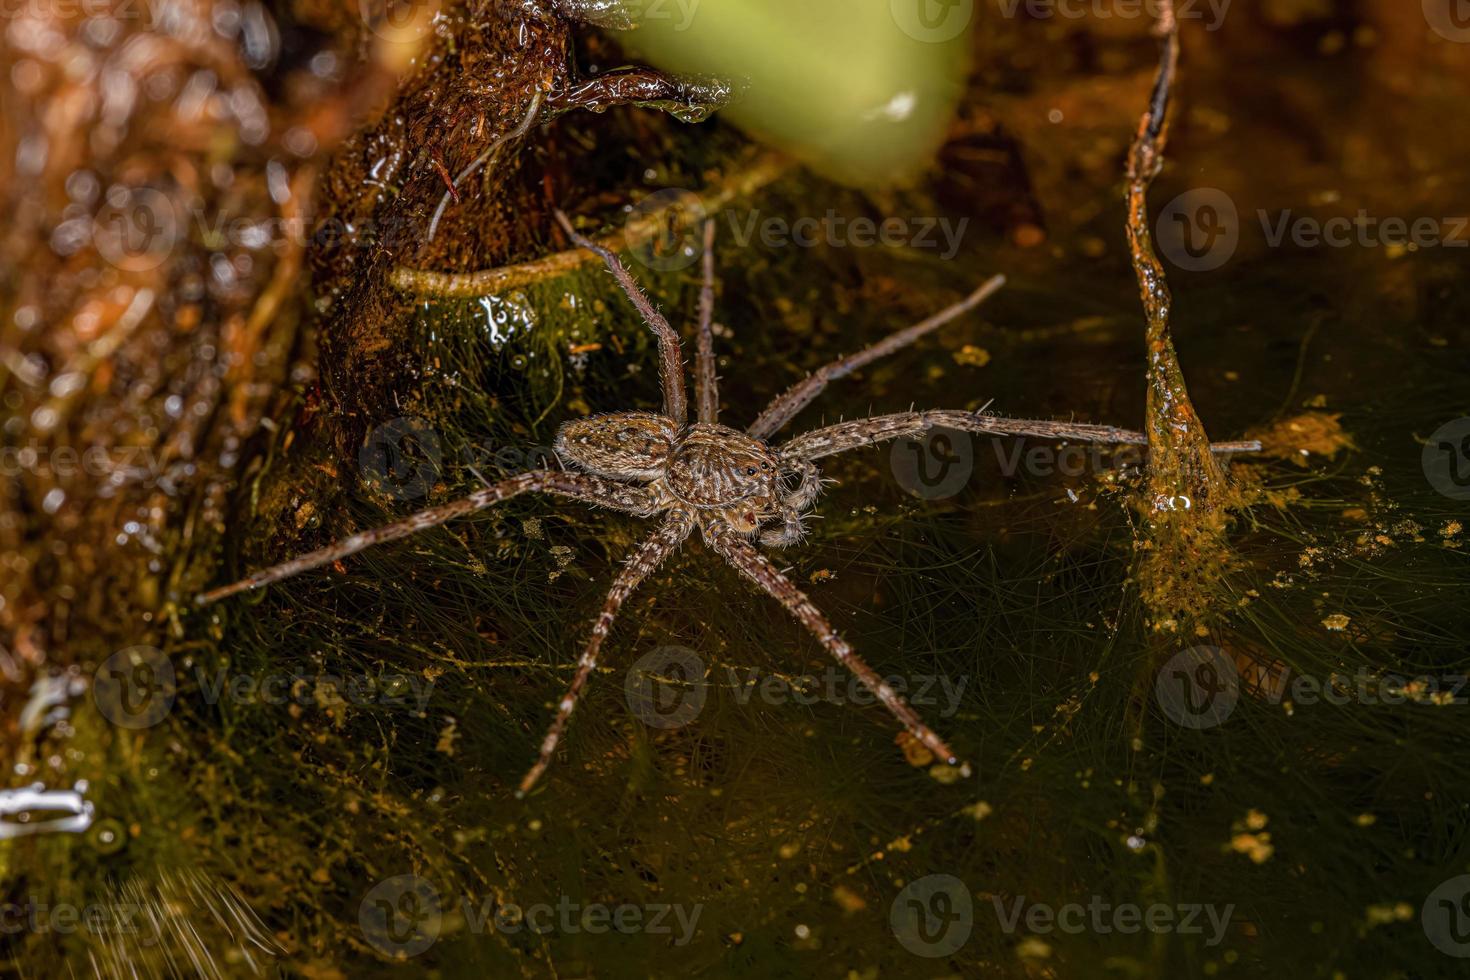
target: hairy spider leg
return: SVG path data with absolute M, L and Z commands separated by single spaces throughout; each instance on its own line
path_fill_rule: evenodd
M 699 315 L 696 358 L 696 388 L 698 407 L 698 421 L 706 423 L 718 423 L 718 383 L 713 345 L 713 318 L 715 286 L 713 249 L 715 237 L 716 223 L 710 218 L 704 225 L 702 281 L 699 303 Z
M 980 305 L 1001 288 L 1006 282 L 1004 275 L 996 275 L 984 283 L 967 297 L 918 323 L 896 332 L 864 349 L 826 364 L 775 398 L 761 413 L 747 431 L 750 436 L 767 439 L 785 425 L 824 390 L 831 381 L 839 379 L 868 364 L 903 348 Z
M 528 492 L 546 493 L 638 515 L 653 513 L 658 507 L 654 495 L 645 488 L 616 482 L 587 474 L 559 471 L 531 471 L 490 485 L 464 498 L 421 511 L 399 521 L 352 535 L 333 544 L 256 572 L 241 580 L 196 596 L 195 604 L 203 606 L 236 594 L 280 581 L 351 555 L 370 547 L 409 536 L 417 532 L 487 508 Z
M 924 723 L 902 697 L 860 658 L 846 641 L 839 636 L 825 616 L 798 587 L 761 553 L 729 529 L 716 525 L 705 525 L 703 534 L 711 547 L 762 591 L 779 601 L 795 619 L 808 629 L 826 648 L 838 662 L 852 672 L 867 689 L 872 692 L 905 729 L 939 759 L 951 765 L 958 765 L 960 760 L 944 741 Z
M 537 761 L 522 779 L 516 792 L 518 799 L 526 794 L 550 765 L 557 745 L 577 704 L 580 694 L 597 663 L 603 641 L 607 635 L 623 603 L 646 577 L 650 574 L 687 539 L 694 526 L 692 514 L 686 511 L 676 511 L 630 558 L 614 580 L 598 618 L 594 621 L 589 639 L 578 663 L 578 668 L 568 689 L 559 703 L 556 715 L 543 739 Z
M 918 436 L 935 426 L 973 433 L 1006 436 L 1028 436 L 1096 443 L 1147 446 L 1148 439 L 1145 433 L 1110 426 L 1041 420 L 1013 419 L 960 410 L 931 410 L 900 413 L 846 421 L 796 436 L 778 449 L 784 464 L 791 465 L 894 439 Z M 1226 454 L 1256 452 L 1262 448 L 1258 440 L 1214 443 L 1211 448 L 1215 453 Z
M 687 405 L 681 344 L 679 337 L 614 253 L 575 231 L 565 213 L 558 209 L 553 213 L 563 230 L 576 245 L 598 255 L 657 338 L 660 355 L 660 376 L 664 402 L 664 413 L 681 426 L 687 421 Z

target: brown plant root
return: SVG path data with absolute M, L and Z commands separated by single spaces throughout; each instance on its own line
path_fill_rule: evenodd
M 399 267 L 392 270 L 391 283 L 397 289 L 409 294 L 456 298 L 473 298 L 558 277 L 597 260 L 597 255 L 584 249 L 576 248 L 528 261 L 469 273 L 447 273 Z M 790 161 L 774 153 L 764 153 L 736 172 L 727 176 L 701 197 L 699 211 L 711 215 L 728 206 L 732 201 L 752 194 L 783 175 L 791 166 Z M 629 249 L 648 242 L 657 236 L 684 203 L 682 197 L 629 221 L 623 230 L 596 240 L 596 244 L 612 251 Z M 703 214 L 692 216 L 703 220 Z
M 1161 37 L 1161 61 L 1148 108 L 1142 116 L 1127 159 L 1127 231 L 1131 255 L 1146 316 L 1148 465 L 1140 508 L 1145 524 L 1137 577 L 1154 629 L 1172 632 L 1208 620 L 1217 591 L 1233 561 L 1227 537 L 1230 510 L 1245 503 L 1211 448 L 1209 438 L 1189 396 L 1170 333 L 1172 297 L 1150 234 L 1147 191 L 1163 165 L 1170 99 L 1179 59 L 1178 27 L 1172 4 L 1164 0 L 1155 32 Z

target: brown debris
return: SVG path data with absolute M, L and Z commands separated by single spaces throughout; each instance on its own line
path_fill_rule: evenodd
M 1299 466 L 1306 467 L 1312 455 L 1330 458 L 1342 451 L 1356 448 L 1351 436 L 1343 430 L 1340 422 L 1341 414 L 1316 411 L 1308 411 L 1295 416 L 1277 420 L 1268 426 L 1250 432 L 1251 437 L 1261 441 L 1263 455 L 1290 460 Z

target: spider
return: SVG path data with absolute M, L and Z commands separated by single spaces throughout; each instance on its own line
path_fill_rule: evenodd
M 634 411 L 591 416 L 566 423 L 555 438 L 555 454 L 572 469 L 534 470 L 490 484 L 465 498 L 424 510 L 389 525 L 364 531 L 196 597 L 199 606 L 280 581 L 385 542 L 396 540 L 528 493 L 544 493 L 663 521 L 617 574 L 580 657 L 573 678 L 542 741 L 537 760 L 520 782 L 516 795 L 522 798 L 547 770 L 620 608 L 634 590 L 698 528 L 706 546 L 762 591 L 775 599 L 872 693 L 917 741 L 949 766 L 961 766 L 960 758 L 846 642 L 816 605 L 756 545 L 779 549 L 796 543 L 804 536 L 803 517 L 815 504 L 824 482 L 814 461 L 884 441 L 919 436 L 934 427 L 1001 436 L 1026 436 L 1146 446 L 1144 433 L 1099 425 L 1002 418 L 980 412 L 949 410 L 915 411 L 838 422 L 774 445 L 770 439 L 834 381 L 910 344 L 979 306 L 1005 284 L 997 274 L 959 302 L 860 351 L 827 364 L 774 399 L 743 432 L 719 423 L 712 325 L 714 298 L 714 220 L 706 221 L 695 364 L 697 421 L 689 422 L 680 338 L 613 252 L 577 233 L 559 209 L 556 219 L 574 244 L 597 254 L 657 338 L 663 408 L 661 413 Z M 1259 443 L 1216 443 L 1216 452 L 1253 452 Z

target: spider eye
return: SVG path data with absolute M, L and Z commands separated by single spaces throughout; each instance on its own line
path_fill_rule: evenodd
M 746 475 L 752 476 L 756 475 L 757 471 L 756 467 L 746 467 Z

